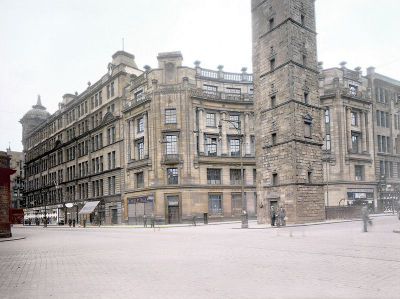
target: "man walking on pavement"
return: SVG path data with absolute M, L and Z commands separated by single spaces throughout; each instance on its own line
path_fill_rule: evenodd
M 364 232 L 367 232 L 367 228 L 369 223 L 371 224 L 372 223 L 369 217 L 369 215 L 368 208 L 366 204 L 365 203 L 361 210 L 362 215 L 363 225 Z

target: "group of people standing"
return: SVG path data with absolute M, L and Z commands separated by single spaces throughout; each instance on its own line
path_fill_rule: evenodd
M 287 219 L 286 215 L 286 211 L 282 206 L 277 209 L 276 207 L 272 205 L 271 207 L 270 214 L 271 222 L 271 226 L 278 226 L 276 227 L 284 226 L 286 225 L 286 221 Z

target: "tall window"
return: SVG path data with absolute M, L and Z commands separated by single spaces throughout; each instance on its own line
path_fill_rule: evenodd
M 231 185 L 241 185 L 242 182 L 241 169 L 230 169 L 230 181 Z M 244 170 L 243 171 L 244 173 Z
M 108 144 L 110 144 L 114 143 L 116 139 L 116 134 L 115 136 L 116 132 L 115 127 L 111 127 L 107 129 L 107 138 Z
M 115 157 L 115 151 L 113 151 L 107 154 L 108 158 L 108 169 L 112 169 L 115 168 L 116 164 L 115 159 L 116 155 Z
M 207 137 L 206 140 L 206 154 L 209 156 L 217 156 L 217 137 Z
M 142 138 L 139 142 L 138 140 L 136 147 L 137 147 L 137 154 L 138 160 L 140 160 L 144 159 L 144 142 Z
M 364 179 L 364 166 L 362 165 L 355 165 L 355 180 L 358 181 L 363 181 Z
M 232 156 L 236 157 L 240 156 L 240 139 L 234 139 L 234 138 L 229 140 L 229 144 L 230 156 Z
M 214 113 L 207 113 L 206 116 L 206 126 L 209 127 L 215 127 L 216 125 L 216 114 Z
M 222 195 L 220 194 L 209 194 L 209 214 L 212 215 L 222 215 L 223 213 Z
M 177 109 L 165 109 L 165 124 L 175 124 L 177 123 L 176 110 Z
M 313 137 L 312 136 L 311 127 L 312 129 L 312 122 L 307 120 L 305 120 L 304 123 L 304 137 L 309 138 Z
M 358 126 L 358 115 L 357 113 L 352 111 L 351 114 L 351 125 L 354 126 Z
M 326 108 L 325 113 L 325 118 L 324 116 L 325 122 L 325 150 L 330 151 L 331 149 L 331 143 L 330 126 L 330 109 L 328 108 Z
M 274 108 L 276 105 L 276 96 L 275 95 L 271 97 L 271 108 Z
M 211 185 L 217 185 L 221 184 L 221 169 L 207 169 L 207 183 Z
M 360 145 L 359 147 L 360 141 L 360 134 L 352 132 L 352 152 L 355 153 L 359 153 L 360 151 Z
M 137 132 L 140 133 L 144 131 L 144 119 L 145 118 L 141 117 L 137 120 Z
M 275 58 L 274 58 L 270 60 L 270 69 L 271 71 L 275 70 Z
M 272 176 L 272 186 L 277 186 L 279 182 L 278 179 L 278 175 L 277 173 L 273 173 Z
M 167 171 L 167 182 L 169 185 L 178 184 L 178 169 L 176 168 L 168 168 Z
M 269 21 L 269 30 L 272 30 L 274 27 L 275 21 L 274 23 L 274 18 L 270 18 Z
M 276 145 L 277 141 L 277 134 L 276 133 L 272 133 L 271 136 L 272 145 Z
M 241 215 L 242 211 L 242 202 L 241 193 L 232 193 L 231 196 L 231 204 L 232 214 L 235 215 Z
M 166 154 L 169 155 L 176 154 L 178 153 L 177 140 L 177 135 L 166 135 Z
M 143 188 L 144 186 L 144 174 L 143 172 L 139 172 L 135 174 L 136 178 L 136 187 L 139 188 Z

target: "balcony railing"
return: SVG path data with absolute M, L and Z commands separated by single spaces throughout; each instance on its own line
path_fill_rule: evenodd
M 364 92 L 348 89 L 350 88 L 342 88 L 341 91 L 341 95 L 344 96 L 355 98 L 368 101 L 371 100 L 371 97 L 369 92 Z
M 124 110 L 128 109 L 135 106 L 139 105 L 149 99 L 146 95 L 142 94 L 136 97 L 131 100 L 129 100 L 124 104 L 123 109 Z
M 248 74 L 244 72 L 242 73 L 234 73 L 219 71 L 211 70 L 209 69 L 197 68 L 197 75 L 204 78 L 217 79 L 228 81 L 241 82 L 252 82 L 253 80 L 253 76 L 252 74 Z
M 251 94 L 239 94 L 220 92 L 215 92 L 206 90 L 198 89 L 193 89 L 191 92 L 191 96 L 194 97 L 204 98 L 207 99 L 219 101 L 223 101 L 242 102 L 252 102 L 253 100 L 253 95 Z

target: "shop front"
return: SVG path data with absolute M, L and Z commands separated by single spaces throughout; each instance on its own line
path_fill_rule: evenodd
M 127 203 L 128 201 L 128 224 L 133 225 L 140 225 L 144 223 L 144 219 L 150 219 L 154 214 L 154 195 L 146 195 L 148 196 L 143 196 L 132 198 L 128 198 Z

